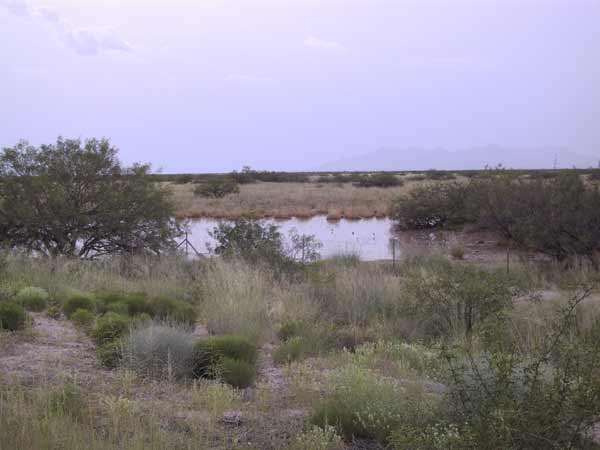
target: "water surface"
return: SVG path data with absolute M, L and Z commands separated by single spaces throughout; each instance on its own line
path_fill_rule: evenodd
M 320 251 L 321 257 L 326 258 L 342 253 L 356 253 L 364 260 L 380 260 L 392 258 L 392 251 L 390 241 L 393 235 L 392 228 L 392 221 L 386 218 L 382 219 L 342 220 L 335 222 L 328 222 L 325 216 L 319 216 L 308 219 L 291 219 L 283 221 L 265 220 L 264 223 L 274 224 L 278 226 L 287 244 L 289 234 L 293 229 L 299 234 L 314 235 L 323 245 Z M 218 224 L 220 220 L 210 219 L 199 219 L 190 222 L 188 238 L 200 253 L 207 253 L 207 245 L 213 245 L 214 241 L 209 234 Z

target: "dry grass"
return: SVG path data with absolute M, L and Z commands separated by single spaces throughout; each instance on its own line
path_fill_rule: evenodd
M 198 218 L 205 217 L 233 219 L 245 215 L 283 219 L 294 217 L 301 218 L 308 218 L 318 215 L 328 215 L 332 218 L 369 218 L 386 216 L 392 199 L 410 189 L 413 183 L 407 183 L 404 187 L 386 188 L 360 188 L 347 184 L 342 185 L 307 183 L 256 183 L 241 186 L 240 193 L 220 199 L 209 199 L 193 196 L 193 185 L 171 185 L 174 195 L 177 216 L 181 218 Z

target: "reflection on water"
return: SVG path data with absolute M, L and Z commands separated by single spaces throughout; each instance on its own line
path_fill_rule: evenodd
M 358 253 L 363 260 L 374 260 L 391 259 L 392 253 L 390 242 L 392 235 L 392 222 L 388 219 L 377 219 L 347 220 L 343 219 L 337 222 L 328 222 L 324 216 L 318 216 L 307 220 L 292 219 L 283 221 L 268 220 L 264 223 L 273 223 L 279 226 L 280 231 L 287 240 L 290 231 L 295 229 L 298 234 L 314 235 L 324 245 L 319 252 L 324 259 L 341 253 Z M 189 239 L 199 252 L 206 253 L 207 244 L 213 245 L 214 241 L 208 234 L 218 225 L 219 220 L 209 219 L 192 220 L 189 224 Z

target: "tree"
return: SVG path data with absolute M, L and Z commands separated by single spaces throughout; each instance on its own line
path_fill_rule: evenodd
M 194 195 L 203 197 L 216 199 L 224 197 L 231 194 L 236 194 L 240 192 L 238 183 L 233 179 L 225 177 L 226 178 L 218 178 L 212 179 L 205 183 L 198 186 L 194 189 Z
M 12 148 L 5 148 L 0 156 L 0 241 L 13 247 L 19 247 L 53 257 L 62 255 L 90 259 L 109 254 L 134 252 L 143 249 L 157 254 L 171 247 L 180 230 L 173 218 L 174 212 L 168 193 L 150 179 L 150 166 L 138 164 L 124 168 L 117 159 L 117 150 L 106 139 L 70 140 L 59 137 L 56 144 L 33 147 L 23 140 Z

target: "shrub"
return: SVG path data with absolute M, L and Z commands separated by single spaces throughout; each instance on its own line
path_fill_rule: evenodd
M 214 381 L 201 380 L 194 382 L 192 389 L 192 400 L 194 407 L 209 411 L 213 418 L 221 417 L 224 412 L 233 409 L 241 400 L 241 392 L 226 384 Z
M 114 369 L 120 366 L 123 358 L 123 346 L 121 340 L 114 340 L 98 346 L 96 350 L 98 358 L 103 366 L 109 369 Z
M 131 330 L 128 337 L 123 339 L 123 364 L 130 369 L 143 376 L 151 378 L 181 378 L 192 375 L 194 350 L 194 339 L 192 334 L 181 326 L 163 325 L 150 323 L 141 325 Z
M 82 295 L 76 295 L 69 298 L 64 302 L 63 307 L 63 312 L 69 319 L 73 313 L 79 309 L 82 309 L 90 311 L 94 311 L 95 307 L 94 301 L 90 298 L 86 296 Z
M 395 200 L 391 207 L 391 216 L 401 229 L 422 229 L 443 227 L 444 228 L 455 228 L 474 221 L 469 201 L 469 185 L 455 182 L 446 184 L 438 183 L 427 185 L 418 185 L 407 194 Z
M 305 326 L 304 322 L 299 320 L 288 320 L 281 325 L 277 333 L 278 337 L 284 342 L 293 337 L 300 336 L 304 330 Z
M 411 422 L 418 422 L 423 416 L 417 413 L 426 403 L 426 399 L 418 397 L 410 400 L 413 404 L 409 402 L 395 383 L 378 375 L 371 371 L 354 366 L 347 366 L 334 372 L 331 379 L 331 393 L 315 407 L 310 421 L 319 427 L 333 426 L 347 439 L 359 438 L 375 440 L 382 444 L 386 443 L 391 433 L 406 421 Z
M 57 320 L 59 319 L 61 315 L 61 308 L 55 305 L 53 305 L 48 308 L 46 315 L 50 318 Z
M 382 187 L 384 188 L 401 186 L 405 183 L 395 175 L 391 173 L 379 173 L 377 174 L 365 175 L 360 177 L 358 181 L 355 185 L 359 187 L 363 187 L 367 188 L 374 187 Z
M 258 354 L 256 346 L 245 338 L 240 336 L 220 336 L 218 337 L 213 337 L 199 341 L 195 346 L 194 361 L 194 367 L 193 372 L 195 376 L 200 377 L 205 376 L 212 377 L 219 373 L 221 363 L 224 358 L 228 358 L 244 362 L 254 367 Z
M 134 316 L 144 313 L 153 315 L 153 310 L 146 297 L 144 294 L 130 294 L 108 293 L 97 295 L 98 303 L 98 308 L 99 312 L 104 313 L 110 311 L 125 315 Z
M 23 307 L 22 306 L 12 302 L 0 302 L 0 329 L 15 331 L 24 327 L 27 315 Z
M 535 345 L 527 355 L 503 339 L 484 341 L 483 353 L 476 353 L 469 347 L 460 348 L 455 353 L 446 351 L 445 358 L 449 363 L 450 373 L 448 403 L 446 407 L 449 417 L 467 433 L 473 436 L 477 449 L 489 450 L 501 448 L 533 449 L 568 448 L 580 450 L 594 448 L 591 441 L 592 430 L 600 414 L 600 330 L 600 319 L 596 318 L 595 322 L 588 330 L 582 330 L 577 326 L 576 315 L 577 308 L 589 295 L 590 291 L 585 290 L 574 295 L 544 335 L 540 343 Z M 504 324 L 498 323 L 500 329 L 504 328 Z
M 213 179 L 197 186 L 194 190 L 194 195 L 210 198 L 222 198 L 228 195 L 239 193 L 240 190 L 237 182 L 230 178 L 225 178 L 221 179 Z
M 453 258 L 462 260 L 464 258 L 465 250 L 464 245 L 460 243 L 454 243 L 450 248 L 450 253 Z
M 18 292 L 15 298 L 15 301 L 20 304 L 26 309 L 31 311 L 40 312 L 46 309 L 49 296 L 47 292 L 44 289 L 36 287 L 25 287 Z
M 83 309 L 77 309 L 71 316 L 71 320 L 76 327 L 83 328 L 89 328 L 94 322 L 95 318 L 94 314 L 87 310 Z
M 404 287 L 407 294 L 406 313 L 419 322 L 419 329 L 424 339 L 433 339 L 463 336 L 470 337 L 475 328 L 494 318 L 512 307 L 512 299 L 518 292 L 518 283 L 509 278 L 503 271 L 485 270 L 473 265 L 455 265 L 446 260 L 432 260 L 406 272 Z
M 219 365 L 219 375 L 222 380 L 231 386 L 242 389 L 252 385 L 256 377 L 256 367 L 252 364 L 246 361 L 225 357 L 220 360 Z
M 288 363 L 299 360 L 304 357 L 307 351 L 306 344 L 303 338 L 298 336 L 290 338 L 276 349 L 273 354 L 273 359 L 276 363 L 281 364 Z
M 49 392 L 48 397 L 48 406 L 49 411 L 55 414 L 63 416 L 69 416 L 74 419 L 80 419 L 85 411 L 86 405 L 80 388 L 75 384 L 70 382 Z
M 196 320 L 196 311 L 190 304 L 170 297 L 157 297 L 152 299 L 148 303 L 155 319 L 166 321 L 171 321 L 194 327 Z
M 129 322 L 128 318 L 121 315 L 110 312 L 108 312 L 97 320 L 96 324 L 91 333 L 92 338 L 97 345 L 100 346 L 113 341 L 121 337 L 129 328 Z
M 298 435 L 288 450 L 341 450 L 345 448 L 340 437 L 337 433 L 334 427 L 328 426 L 322 428 L 314 426 L 312 428 Z

